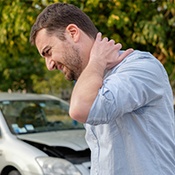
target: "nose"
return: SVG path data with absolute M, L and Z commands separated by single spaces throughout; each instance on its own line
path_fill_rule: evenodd
M 52 59 L 46 58 L 45 57 L 45 61 L 47 69 L 50 71 L 55 69 L 55 63 Z

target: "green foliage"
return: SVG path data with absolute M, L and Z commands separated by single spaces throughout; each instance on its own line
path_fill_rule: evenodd
M 48 75 L 44 65 L 43 58 L 40 57 L 35 47 L 32 47 L 29 41 L 30 30 L 37 16 L 41 11 L 47 4 L 45 1 L 42 2 L 38 0 L 31 1 L 27 0 L 21 0 L 5 1 L 5 0 L 0 2 L 0 6 L 1 10 L 0 14 L 1 18 L 0 27 L 0 42 L 1 46 L 0 53 L 0 75 L 1 81 L 0 90 L 3 91 L 11 90 L 14 91 L 19 91 L 25 90 L 29 92 L 34 92 L 43 93 L 45 92 L 50 93 L 54 91 L 55 93 L 60 91 L 63 88 L 71 88 L 70 83 L 67 83 L 67 87 L 65 80 L 58 78 L 58 83 L 55 82 L 55 79 L 58 75 L 52 73 L 53 77 L 49 77 L 50 79 L 48 80 Z
M 65 81 L 64 74 L 60 73 L 62 72 L 54 71 L 47 71 L 46 69 L 47 73 L 43 78 L 42 78 L 35 75 L 32 76 L 32 79 L 34 83 L 34 91 L 38 92 L 39 93 L 47 93 L 58 94 L 62 93 L 62 91 L 66 90 L 70 91 L 73 85 L 73 82 L 71 82 Z
M 122 43 L 124 49 L 131 47 L 137 49 L 151 52 L 154 55 L 163 63 L 168 73 L 171 84 L 175 93 L 175 47 L 174 43 L 175 29 L 175 0 L 134 0 L 136 1 L 130 0 L 125 1 L 123 0 L 98 0 L 94 3 L 90 0 L 85 1 L 82 10 L 88 14 L 94 22 L 98 29 L 102 32 L 104 36 L 115 39 L 116 42 Z
M 60 93 L 64 89 L 71 89 L 73 85 L 64 80 L 64 76 L 60 73 L 56 72 L 48 72 L 44 66 L 44 62 L 37 52 L 36 48 L 32 47 L 29 42 L 29 38 L 30 30 L 38 14 L 49 4 L 57 2 L 62 2 L 71 3 L 77 6 L 87 14 L 88 14 L 97 27 L 103 34 L 103 35 L 113 39 L 117 42 L 122 43 L 124 49 L 131 47 L 135 49 L 149 51 L 155 55 L 164 65 L 168 73 L 173 88 L 175 91 L 175 48 L 174 44 L 175 28 L 175 0 L 126 0 L 128 1 L 120 0 L 58 0 L 0 0 L 0 42 L 1 46 L 0 51 L 0 80 L 1 78 L 0 90 L 5 91 L 11 89 L 14 91 L 26 89 L 28 91 L 52 93 Z
M 32 25 L 36 16 L 33 15 L 33 9 L 32 2 L 28 1 L 24 2 L 17 0 L 12 1 L 0 1 L 1 10 L 1 14 L 0 33 L 1 33 L 0 38 L 1 49 L 0 50 L 0 62 L 1 68 L 0 66 L 1 83 L 0 88 L 2 92 L 9 89 L 14 90 L 20 90 L 27 89 L 28 91 L 32 91 L 32 85 L 31 74 L 39 74 L 43 73 L 43 69 L 38 62 L 38 55 L 36 49 L 31 46 L 28 40 L 29 36 L 29 32 Z

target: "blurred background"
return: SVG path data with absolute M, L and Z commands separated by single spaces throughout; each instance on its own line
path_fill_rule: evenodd
M 97 27 L 103 34 L 103 35 L 113 39 L 123 45 L 123 49 L 131 48 L 151 52 L 158 59 L 162 62 L 167 71 L 174 94 L 175 94 L 175 0 L 112 0 L 11 0 L 0 0 L 0 91 L 19 92 L 23 92 L 46 93 L 56 95 L 66 100 L 69 100 L 74 83 L 66 81 L 63 74 L 57 71 L 48 71 L 45 66 L 44 59 L 40 56 L 35 47 L 30 45 L 29 40 L 30 30 L 35 21 L 38 14 L 49 4 L 57 2 L 62 2 L 71 3 L 79 7 L 83 11 L 88 14 Z

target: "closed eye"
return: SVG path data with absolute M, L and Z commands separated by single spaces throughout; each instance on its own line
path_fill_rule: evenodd
M 50 46 L 46 46 L 43 50 L 41 55 L 44 57 L 47 56 L 51 56 L 51 47 Z

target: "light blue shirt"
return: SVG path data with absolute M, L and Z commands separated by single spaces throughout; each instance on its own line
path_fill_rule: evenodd
M 86 139 L 91 151 L 91 175 L 175 175 L 175 130 L 173 104 L 173 96 L 167 74 L 161 63 L 157 59 L 147 52 L 134 51 L 118 65 L 110 71 L 106 73 L 103 84 L 92 106 L 85 126 L 86 130 Z

